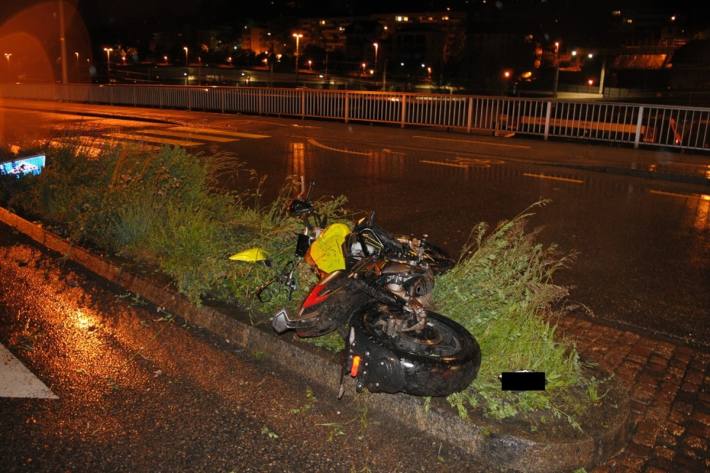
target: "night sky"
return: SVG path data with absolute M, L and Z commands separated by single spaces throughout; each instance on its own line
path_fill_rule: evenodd
M 353 16 L 382 12 L 443 11 L 448 7 L 454 10 L 468 11 L 470 18 L 497 23 L 504 27 L 514 28 L 518 25 L 522 28 L 536 27 L 538 31 L 546 29 L 564 29 L 595 35 L 603 35 L 603 22 L 608 19 L 612 10 L 633 11 L 652 11 L 678 15 L 689 25 L 710 27 L 710 2 L 684 0 L 672 1 L 641 0 L 631 1 L 590 0 L 586 2 L 575 0 L 395 0 L 391 1 L 373 0 L 331 0 L 326 2 L 311 0 L 259 0 L 247 1 L 225 0 L 67 0 L 77 7 L 90 34 L 94 41 L 112 41 L 144 36 L 156 31 L 173 31 L 222 26 L 234 26 L 250 20 L 258 22 L 278 18 Z M 42 2 L 37 0 L 0 1 L 0 22 L 23 8 Z

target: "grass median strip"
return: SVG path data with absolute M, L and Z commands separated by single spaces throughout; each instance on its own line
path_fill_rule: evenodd
M 170 276 L 177 289 L 197 305 L 207 298 L 225 303 L 238 303 L 251 310 L 253 322 L 266 322 L 265 316 L 286 305 L 293 309 L 318 279 L 306 264 L 298 266 L 299 289 L 289 301 L 286 290 L 279 292 L 265 305 L 256 300 L 256 291 L 273 277 L 273 270 L 263 265 L 236 264 L 227 258 L 237 250 L 258 246 L 268 251 L 275 267 L 280 268 L 292 257 L 294 236 L 301 222 L 285 213 L 287 199 L 294 193 L 288 181 L 279 197 L 266 203 L 261 200 L 263 177 L 240 167 L 239 163 L 225 156 L 198 157 L 181 148 L 167 146 L 155 151 L 123 146 L 104 147 L 98 159 L 84 155 L 79 147 L 47 148 L 48 164 L 43 174 L 19 179 L 6 176 L 0 179 L 0 203 L 53 227 L 68 239 L 131 260 L 134 264 Z M 536 242 L 537 233 L 524 228 L 535 207 L 491 229 L 483 223 L 475 227 L 456 267 L 436 280 L 434 299 L 440 312 L 460 322 L 479 340 L 483 354 L 480 376 L 464 391 L 448 398 L 463 418 L 473 409 L 495 419 L 518 417 L 530 413 L 566 419 L 574 427 L 576 414 L 593 405 L 596 383 L 585 375 L 574 346 L 556 335 L 554 321 L 564 313 L 560 310 L 568 291 L 552 282 L 555 273 L 573 261 L 573 256 Z M 530 393 L 502 392 L 498 373 L 525 369 L 545 371 L 548 382 L 546 391 Z M 345 215 L 344 197 L 316 201 L 319 211 L 332 221 Z M 336 336 L 317 339 L 319 345 L 336 350 L 343 342 Z M 218 185 L 230 173 L 239 190 L 226 192 Z

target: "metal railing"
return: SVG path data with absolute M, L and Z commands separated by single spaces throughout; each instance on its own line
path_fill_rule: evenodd
M 685 107 L 641 104 L 578 101 L 509 97 L 424 94 L 389 92 L 327 90 L 299 88 L 141 85 L 47 84 L 0 84 L 0 97 L 49 100 L 102 104 L 140 106 L 223 112 L 233 112 L 393 124 L 403 126 L 440 127 L 468 132 L 484 130 L 496 133 L 524 135 L 629 144 L 710 151 L 710 108 Z

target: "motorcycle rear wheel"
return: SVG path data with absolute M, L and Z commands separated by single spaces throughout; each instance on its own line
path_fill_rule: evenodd
M 427 311 L 427 326 L 419 332 L 401 332 L 395 337 L 389 336 L 385 331 L 381 322 L 391 316 L 391 311 L 396 309 L 373 306 L 353 323 L 359 325 L 369 342 L 388 352 L 399 360 L 403 375 L 398 391 L 421 396 L 445 396 L 464 389 L 474 380 L 479 370 L 481 359 L 480 347 L 474 337 L 461 325 L 435 312 Z M 382 390 L 392 392 L 384 386 Z

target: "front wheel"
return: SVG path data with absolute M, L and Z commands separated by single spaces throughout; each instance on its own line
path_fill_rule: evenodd
M 389 336 L 386 331 L 387 319 L 393 316 L 392 312 L 402 309 L 390 307 L 374 306 L 352 321 L 357 333 L 365 336 L 367 343 L 358 342 L 358 346 L 368 345 L 364 348 L 375 360 L 367 376 L 358 382 L 371 391 L 400 392 L 423 396 L 444 396 L 465 389 L 475 378 L 479 370 L 481 359 L 480 347 L 474 337 L 461 325 L 439 314 L 427 310 L 427 325 L 420 331 L 400 332 L 394 337 Z

